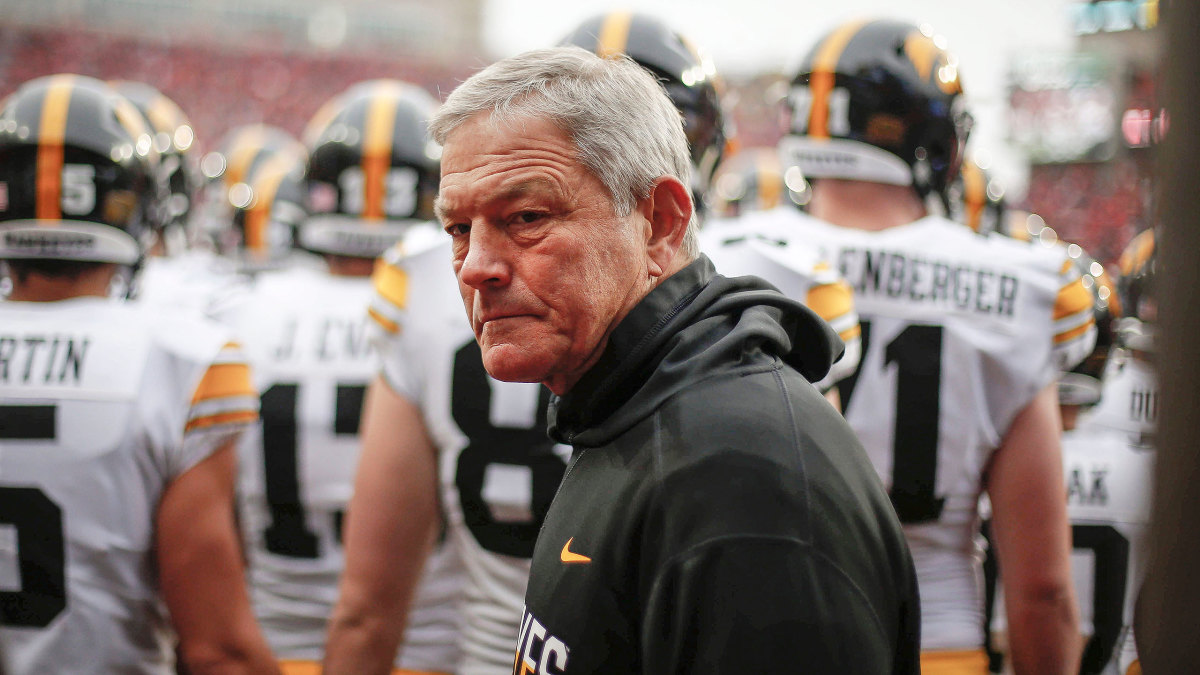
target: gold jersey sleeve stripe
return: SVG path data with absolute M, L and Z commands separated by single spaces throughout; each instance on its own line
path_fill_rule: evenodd
M 839 333 L 839 336 L 843 342 L 848 342 L 861 336 L 861 324 L 855 324 L 854 326 Z
M 385 331 L 390 334 L 399 334 L 401 325 L 385 317 L 373 308 L 368 307 L 367 312 L 369 317 L 374 321 Z
M 1053 320 L 1057 321 L 1064 318 L 1092 308 L 1094 303 L 1094 295 L 1083 284 L 1081 277 L 1064 286 L 1058 293 L 1053 314 Z
M 601 26 L 596 53 L 603 58 L 609 58 L 624 53 L 628 43 L 628 38 L 632 20 L 632 13 L 627 11 L 615 11 L 606 16 Z
M 260 414 L 255 410 L 242 410 L 238 411 L 230 411 L 192 419 L 185 425 L 185 433 L 201 429 L 225 425 L 240 425 L 251 424 L 258 420 Z
M 844 282 L 823 284 L 812 287 L 807 294 L 805 304 L 828 323 L 852 311 L 853 307 L 853 294 L 849 285 Z
M 64 157 L 64 142 L 70 101 L 75 78 L 71 75 L 59 75 L 52 78 L 42 105 L 38 136 L 39 140 L 37 159 L 37 179 L 35 213 L 37 220 L 61 220 L 62 176 Z
M 407 272 L 403 269 L 394 265 L 386 264 L 377 264 L 373 276 L 373 285 L 378 295 L 395 307 L 403 309 L 407 306 L 408 280 Z
M 1071 330 L 1055 335 L 1054 340 L 1055 345 L 1061 345 L 1080 337 L 1086 333 L 1094 326 L 1094 319 L 1089 317 L 1084 323 Z
M 194 393 L 191 401 L 193 405 L 203 401 L 227 397 L 246 396 L 256 396 L 256 392 L 252 384 L 249 365 L 245 363 L 220 363 L 209 366 Z

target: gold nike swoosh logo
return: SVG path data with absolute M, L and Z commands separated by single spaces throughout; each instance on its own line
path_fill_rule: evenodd
M 591 562 L 591 558 L 568 550 L 573 540 L 572 536 L 564 545 L 560 554 L 560 560 L 564 563 L 587 563 Z

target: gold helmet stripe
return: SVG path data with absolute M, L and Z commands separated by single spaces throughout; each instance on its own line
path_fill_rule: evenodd
M 184 123 L 182 113 L 174 103 L 164 95 L 159 94 L 148 107 L 147 116 L 154 127 L 154 131 L 164 132 L 171 134 L 173 142 L 175 129 Z
M 848 44 L 867 22 L 865 20 L 847 23 L 833 32 L 820 47 L 813 64 L 809 84 L 812 96 L 812 104 L 808 129 L 808 135 L 817 138 L 828 138 L 829 95 L 833 88 L 837 63 Z
M 159 161 L 159 154 L 152 150 L 154 130 L 149 128 L 147 120 L 133 103 L 123 96 L 118 94 L 114 100 L 115 113 L 118 120 L 121 125 L 137 144 L 145 138 L 149 146 L 148 151 L 143 156 L 153 165 L 157 165 Z
M 272 156 L 261 169 L 261 173 L 257 170 L 253 186 L 255 202 L 246 210 L 243 226 L 244 247 L 249 251 L 266 253 L 267 244 L 267 226 L 277 190 L 284 177 L 296 161 L 290 153 L 282 152 Z
M 385 183 L 387 173 L 390 168 L 398 98 L 402 90 L 397 82 L 384 81 L 379 83 L 371 97 L 366 117 L 363 145 L 362 168 L 364 179 L 364 202 L 363 218 L 373 220 L 379 220 L 385 217 L 386 188 Z
M 905 51 L 915 68 L 919 76 L 924 80 L 929 80 L 937 57 L 943 53 L 935 44 L 933 39 L 919 32 L 914 31 L 908 35 L 905 41 Z
M 969 161 L 962 164 L 961 171 L 963 181 L 966 224 L 973 230 L 978 232 L 982 221 L 982 214 L 986 201 L 986 183 L 983 173 L 975 163 Z
M 1114 318 L 1122 318 L 1122 307 L 1117 290 L 1112 278 L 1102 266 L 1102 271 L 1100 275 L 1095 277 L 1096 287 L 1095 291 L 1099 294 L 1101 289 L 1107 289 L 1108 293 L 1107 297 L 1101 298 L 1107 302 L 1110 314 Z
M 756 177 L 758 186 L 759 207 L 764 210 L 772 209 L 780 204 L 783 184 L 781 167 L 777 155 L 774 151 L 757 155 L 756 168 Z
M 1154 229 L 1147 229 L 1135 236 L 1120 257 L 1118 264 L 1120 275 L 1125 276 L 1131 275 L 1145 264 L 1153 254 L 1155 246 Z
M 241 130 L 233 140 L 232 151 L 228 160 L 228 165 L 225 175 L 225 183 L 227 188 L 244 181 L 246 174 L 254 160 L 262 149 L 265 138 L 265 129 L 260 124 L 252 127 Z
M 61 220 L 62 176 L 64 157 L 64 144 L 70 100 L 75 79 L 74 75 L 59 75 L 52 78 L 43 101 L 39 129 L 39 142 L 37 160 L 37 180 L 35 218 L 45 220 Z
M 321 135 L 343 109 L 343 95 L 338 95 L 324 103 L 306 126 L 301 137 L 303 144 L 308 148 L 315 147 Z
M 632 18 L 632 13 L 628 11 L 615 11 L 606 16 L 603 20 L 596 48 L 596 54 L 604 58 L 610 58 L 624 53 L 627 47 Z

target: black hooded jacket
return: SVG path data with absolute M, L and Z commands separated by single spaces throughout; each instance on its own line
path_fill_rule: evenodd
M 809 383 L 823 376 L 842 347 L 837 337 L 816 315 L 755 277 L 724 278 L 704 256 L 656 287 L 616 328 L 600 360 L 566 395 L 550 402 L 550 434 L 576 450 L 536 543 L 514 668 L 516 675 L 563 673 L 918 673 L 920 621 L 916 579 L 908 549 L 886 493 L 848 425 Z

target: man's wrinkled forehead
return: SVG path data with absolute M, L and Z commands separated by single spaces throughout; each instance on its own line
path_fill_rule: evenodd
M 536 177 L 515 182 L 504 186 L 497 190 L 486 195 L 484 201 L 485 205 L 505 203 L 532 196 L 550 198 L 561 196 L 563 188 L 557 183 L 547 178 Z M 448 198 L 444 193 L 440 193 L 434 203 L 434 211 L 438 220 L 445 221 L 454 217 L 458 206 L 452 196 Z
M 564 158 L 572 164 L 589 173 L 593 173 L 586 163 L 582 161 L 575 139 L 557 120 L 527 111 L 509 109 L 505 112 L 483 111 L 466 120 L 449 134 L 443 147 L 443 168 L 441 188 L 434 202 L 435 216 L 442 221 L 457 208 L 455 192 L 447 191 L 447 177 L 445 157 L 452 146 L 456 152 L 461 152 L 464 148 L 454 147 L 456 143 L 462 143 L 462 132 L 469 127 L 481 128 L 485 133 L 506 135 L 515 141 L 509 150 L 522 151 L 533 151 L 542 135 L 530 130 L 531 126 L 542 124 L 558 130 L 569 148 L 569 154 Z M 561 195 L 563 186 L 548 178 L 534 176 L 503 183 L 500 189 L 486 196 L 486 201 L 490 203 L 513 200 L 529 195 L 541 193 L 546 196 Z M 498 158 L 492 163 L 499 164 L 505 160 Z M 474 148 L 465 148 L 470 153 Z

